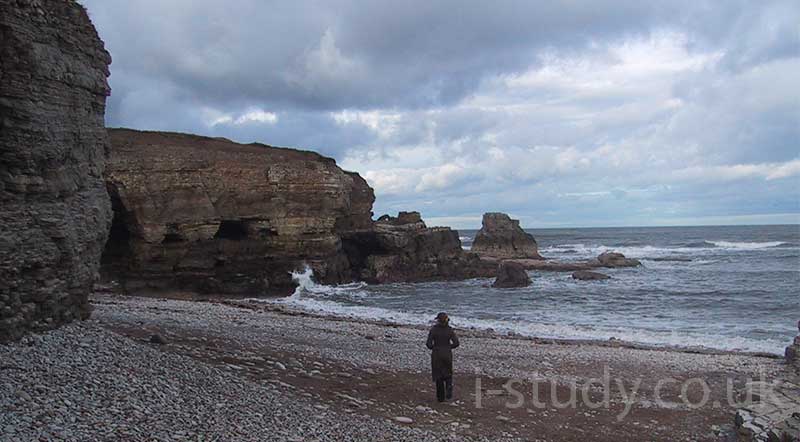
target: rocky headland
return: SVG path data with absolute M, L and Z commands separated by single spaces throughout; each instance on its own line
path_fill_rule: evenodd
M 289 272 L 310 266 L 318 283 L 334 284 L 360 280 L 376 283 L 455 279 L 494 275 L 494 264 L 481 261 L 477 255 L 463 251 L 457 232 L 445 227 L 428 228 L 417 212 L 401 212 L 398 217 L 385 216 L 372 221 L 373 191 L 358 174 L 341 170 L 333 160 L 312 152 L 255 144 L 243 145 L 223 139 L 173 133 L 110 129 L 111 151 L 105 178 L 114 211 L 110 237 L 103 255 L 103 270 L 106 277 L 119 280 L 128 292 L 187 290 L 205 293 L 259 295 L 263 294 L 286 295 L 295 288 Z
M 458 232 L 446 227 L 427 227 L 418 212 L 400 212 L 397 218 L 385 214 L 375 222 L 371 230 L 352 233 L 345 236 L 345 249 L 354 267 L 360 269 L 358 279 L 372 283 L 407 282 L 438 280 L 456 280 L 479 277 L 490 277 L 495 275 L 496 269 L 494 263 L 481 260 L 476 254 L 464 251 L 458 236 Z
M 175 289 L 234 294 L 289 293 L 293 287 L 290 272 L 304 263 L 313 269 L 316 277 L 322 284 L 352 281 L 353 271 L 343 247 L 343 236 L 372 229 L 371 210 L 374 197 L 372 190 L 359 175 L 341 170 L 333 160 L 312 152 L 255 144 L 243 145 L 223 139 L 173 133 L 145 132 L 123 129 L 110 129 L 111 151 L 105 178 L 114 211 L 110 237 L 103 256 L 103 273 L 119 278 L 129 291 Z
M 104 125 L 105 102 L 110 90 L 106 80 L 111 59 L 82 6 L 72 1 L 42 0 L 0 0 L 0 341 L 16 339 L 27 331 L 46 329 L 77 318 L 85 318 L 91 313 L 87 298 L 96 276 L 101 251 L 106 240 L 111 218 L 111 207 L 102 177 L 108 138 Z

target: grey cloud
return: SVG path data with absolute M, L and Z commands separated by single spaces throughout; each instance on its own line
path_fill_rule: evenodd
M 717 1 L 477 2 L 449 1 L 291 2 L 184 0 L 85 0 L 86 5 L 113 57 L 108 125 L 181 131 L 318 150 L 372 177 L 378 194 L 376 212 L 421 209 L 426 216 L 475 216 L 486 210 L 504 210 L 533 221 L 579 225 L 643 222 L 655 218 L 798 212 L 797 175 L 766 181 L 764 167 L 800 159 L 800 100 L 795 83 L 800 71 L 800 6 L 794 1 Z M 643 43 L 630 72 L 617 72 L 626 62 L 618 48 Z M 236 121 L 251 109 L 275 115 L 271 121 Z M 540 68 L 550 73 L 528 85 L 509 85 Z M 654 61 L 697 63 L 700 67 L 649 66 Z M 739 173 L 738 167 L 759 169 L 759 173 Z
M 486 76 L 523 70 L 535 62 L 535 51 L 549 46 L 561 50 L 580 49 L 595 41 L 651 31 L 655 27 L 680 25 L 684 18 L 702 10 L 703 2 L 594 2 L 590 5 L 573 2 L 358 2 L 266 2 L 247 0 L 225 3 L 211 1 L 91 0 L 85 2 L 115 57 L 114 73 L 121 71 L 157 76 L 181 87 L 188 96 L 221 105 L 244 101 L 255 101 L 283 108 L 319 109 L 395 107 L 425 107 L 451 104 L 470 94 Z M 726 9 L 725 4 L 716 3 L 716 9 Z

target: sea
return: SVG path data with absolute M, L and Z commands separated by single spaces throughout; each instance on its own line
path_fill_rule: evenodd
M 316 285 L 311 270 L 294 273 L 299 286 L 292 296 L 275 301 L 302 310 L 330 315 L 422 325 L 429 324 L 439 311 L 447 312 L 455 328 L 476 328 L 543 338 L 618 340 L 661 347 L 700 348 L 781 354 L 797 333 L 797 325 L 800 318 L 800 225 L 772 225 L 768 226 L 735 226 L 529 229 L 539 244 L 540 253 L 547 258 L 562 261 L 586 260 L 606 251 L 614 251 L 642 261 L 642 267 L 600 270 L 613 278 L 605 281 L 577 281 L 567 272 L 529 271 L 533 283 L 530 287 L 510 289 L 491 288 L 492 279 L 473 279 L 464 281 L 370 285 L 361 283 L 333 286 Z M 477 231 L 462 229 L 459 233 L 464 248 L 469 249 Z

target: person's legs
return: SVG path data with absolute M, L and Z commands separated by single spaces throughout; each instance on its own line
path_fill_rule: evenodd
M 452 399 L 453 395 L 453 381 L 452 377 L 449 377 L 445 379 L 445 395 L 447 400 L 448 400 Z
M 445 400 L 446 392 L 445 380 L 443 379 L 437 379 L 436 384 L 436 394 L 438 402 L 442 402 Z

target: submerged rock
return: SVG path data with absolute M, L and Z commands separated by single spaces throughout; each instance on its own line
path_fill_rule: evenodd
M 88 317 L 91 311 L 87 296 L 92 287 L 111 218 L 111 209 L 102 177 L 107 140 L 104 118 L 106 98 L 110 91 L 107 80 L 110 57 L 83 7 L 74 1 L 52 0 L 0 0 L 0 187 L 0 341 L 18 339 L 27 331 L 51 328 L 74 319 Z
M 525 232 L 520 226 L 518 220 L 513 220 L 505 213 L 487 213 L 483 215 L 482 227 L 478 232 L 473 242 L 471 250 L 483 257 L 503 259 L 543 259 L 538 252 L 538 246 L 533 236 Z
M 599 266 L 612 268 L 619 267 L 634 267 L 642 265 L 638 259 L 626 258 L 623 254 L 615 252 L 603 252 L 596 259 Z
M 582 280 L 604 280 L 611 279 L 611 277 L 607 275 L 601 273 L 583 270 L 579 270 L 571 274 L 573 279 Z
M 531 284 L 531 280 L 526 271 L 523 265 L 515 262 L 508 262 L 504 261 L 498 266 L 496 279 L 491 287 L 500 288 L 526 287 Z
M 646 258 L 642 258 L 644 259 L 659 262 L 689 262 L 693 261 L 692 258 L 684 257 L 650 257 Z

